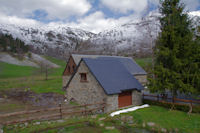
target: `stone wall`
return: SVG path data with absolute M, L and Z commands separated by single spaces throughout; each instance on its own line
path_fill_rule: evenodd
M 106 101 L 106 97 L 107 97 L 103 89 L 92 74 L 90 72 L 88 68 L 84 62 L 82 61 L 78 69 L 66 90 L 66 96 L 68 101 L 73 100 L 78 103 L 81 104 L 90 104 L 102 102 Z M 80 81 L 80 73 L 86 73 L 87 75 L 87 81 L 84 82 Z
M 65 87 L 67 84 L 71 76 L 72 75 L 63 75 L 62 78 L 62 87 Z
M 133 90 L 132 93 L 132 104 L 133 106 L 137 106 L 142 104 L 142 93 L 136 90 Z
M 108 95 L 106 99 L 106 103 L 107 105 L 105 109 L 105 112 L 110 112 L 118 109 L 118 94 L 114 94 L 116 95 Z
M 134 76 L 144 87 L 147 83 L 147 75 L 134 75 Z

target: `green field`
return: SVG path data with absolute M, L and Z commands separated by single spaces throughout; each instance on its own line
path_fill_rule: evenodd
M 42 131 L 51 133 L 58 132 L 62 133 L 66 132 L 75 133 L 92 133 L 97 132 L 102 133 L 142 133 L 163 132 L 163 131 L 167 132 L 186 133 L 199 133 L 200 129 L 200 114 L 194 114 L 188 115 L 187 113 L 179 111 L 173 111 L 157 106 L 152 106 L 145 108 L 141 109 L 131 112 L 118 115 L 114 117 L 110 117 L 109 114 L 105 114 L 97 115 L 93 117 L 89 115 L 84 117 L 75 117 L 61 120 L 63 122 L 51 121 L 44 121 L 37 125 L 32 122 L 26 125 L 25 124 L 13 125 L 4 127 L 4 131 L 8 133 L 11 132 L 21 133 L 36 132 Z M 149 126 L 148 123 L 154 123 L 154 125 Z M 108 129 L 107 127 L 113 127 L 112 129 Z M 101 121 L 100 118 L 104 118 Z
M 57 58 L 49 57 L 44 57 L 46 58 L 52 62 L 60 66 L 60 68 L 58 68 L 50 69 L 49 72 L 48 80 L 45 80 L 45 76 L 44 73 L 41 73 L 39 68 L 32 67 L 26 66 L 21 66 L 0 62 L 0 91 L 5 90 L 11 89 L 12 88 L 29 90 L 29 89 L 37 93 L 53 92 L 63 94 L 65 93 L 62 90 L 62 73 L 66 64 L 65 61 L 56 59 Z
M 140 66 L 144 68 L 150 65 L 151 65 L 152 61 L 152 58 L 136 58 L 135 60 Z
M 174 110 L 170 110 L 162 107 L 156 106 L 152 106 L 149 108 L 145 108 L 134 112 L 128 113 L 128 115 L 132 115 L 136 122 L 141 125 L 144 123 L 151 122 L 155 123 L 155 128 L 160 129 L 160 128 L 164 128 L 168 130 L 169 131 L 175 131 L 175 129 L 178 129 L 179 132 L 184 133 L 199 133 L 200 131 L 200 114 L 191 114 L 189 115 L 185 112 Z
M 7 90 L 11 88 L 22 89 L 29 89 L 37 93 L 53 92 L 63 94 L 65 93 L 62 90 L 62 73 L 64 70 L 66 63 L 65 61 L 57 59 L 52 57 L 47 56 L 43 56 L 47 59 L 56 64 L 60 66 L 60 68 L 51 69 L 48 78 L 48 80 L 45 80 L 45 75 L 40 73 L 40 69 L 38 68 L 26 66 L 21 66 L 0 62 L 0 91 L 5 90 Z M 151 58 L 143 58 L 141 59 L 136 59 L 136 62 L 144 68 L 150 63 L 151 63 Z

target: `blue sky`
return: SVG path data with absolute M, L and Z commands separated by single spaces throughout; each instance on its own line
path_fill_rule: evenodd
M 151 11 L 156 10 L 159 4 L 159 0 L 0 0 L 0 23 L 17 24 L 27 26 L 62 25 L 76 28 L 80 28 L 86 30 L 97 33 L 104 30 L 138 19 L 146 15 Z M 186 10 L 192 11 L 196 11 L 200 10 L 200 0 L 182 0 L 186 6 Z

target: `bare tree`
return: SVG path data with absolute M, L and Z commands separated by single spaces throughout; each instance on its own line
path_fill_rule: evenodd
M 42 62 L 39 62 L 40 72 L 42 75 L 44 72 L 45 76 L 45 80 L 48 80 L 48 76 L 51 72 L 51 66 L 47 63 L 44 62 L 44 61 L 40 61 Z

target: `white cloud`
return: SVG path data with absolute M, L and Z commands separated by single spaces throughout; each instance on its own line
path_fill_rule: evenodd
M 0 13 L 0 19 L 1 17 L 0 22 L 0 24 L 10 24 L 20 26 L 24 26 L 31 27 L 40 26 L 44 25 L 42 23 L 32 19 L 21 18 L 16 16 L 8 16 L 4 14 Z
M 104 30 L 112 29 L 113 28 L 121 25 L 125 23 L 127 23 L 140 17 L 141 16 L 136 14 L 132 15 L 123 17 L 117 18 L 119 19 L 109 18 L 105 18 L 105 15 L 100 11 L 98 11 L 82 19 L 80 19 L 76 22 L 78 23 L 68 23 L 68 26 L 82 29 L 93 32 L 94 33 L 98 33 Z
M 155 5 L 159 5 L 160 4 L 160 0 L 149 0 L 149 2 Z
M 1 0 L 0 5 L 0 12 L 2 12 L 8 15 L 15 15 L 19 17 L 26 17 L 32 15 L 34 11 L 38 10 L 42 10 L 46 12 L 48 15 L 48 19 L 57 19 L 55 18 L 61 19 L 65 19 L 71 16 L 79 16 L 83 15 L 88 12 L 91 7 L 90 3 L 86 0 L 43 0 Z
M 200 5 L 200 1 L 198 0 L 182 0 L 182 1 L 186 6 L 186 10 L 193 11 L 197 9 Z
M 157 6 L 159 5 L 159 1 L 161 0 L 101 0 L 101 3 L 105 6 L 111 10 L 115 12 L 126 14 L 129 11 L 133 11 L 137 13 L 140 13 L 146 10 L 144 9 L 147 9 L 148 5 L 148 3 L 150 3 Z M 200 5 L 200 0 L 181 0 L 186 6 L 186 10 L 193 11 L 197 9 Z
M 97 11 L 83 18 L 78 19 L 77 22 L 75 22 L 65 23 L 61 21 L 59 22 L 53 22 L 46 24 L 43 23 L 32 19 L 22 18 L 14 16 L 10 16 L 6 15 L 0 13 L 0 24 L 12 24 L 22 26 L 33 27 L 48 26 L 53 27 L 61 25 L 59 26 L 62 26 L 69 27 L 82 29 L 88 31 L 95 33 L 98 33 L 104 30 L 106 30 L 119 26 L 123 24 L 131 21 L 136 19 L 140 17 L 140 15 L 132 15 L 118 18 L 118 19 L 109 18 L 105 18 L 105 16 L 102 11 Z
M 129 11 L 133 11 L 139 13 L 143 11 L 147 8 L 148 4 L 148 0 L 101 0 L 102 4 L 104 5 L 113 11 L 123 13 L 127 13 Z
M 58 2 L 55 0 L 41 0 L 0 0 L 0 23 L 9 24 L 13 24 L 17 25 L 34 27 L 45 26 L 50 26 L 61 25 L 67 27 L 78 28 L 82 29 L 96 33 L 127 23 L 140 17 L 142 13 L 148 6 L 149 2 L 155 5 L 159 5 L 159 0 L 101 0 L 102 4 L 103 3 L 112 10 L 117 12 L 124 13 L 131 11 L 135 12 L 131 15 L 118 18 L 107 18 L 105 14 L 101 11 L 97 11 L 92 13 L 87 16 L 81 16 L 88 12 L 91 7 L 90 3 L 87 1 L 91 2 L 95 0 L 61 0 Z M 38 10 L 36 9 L 45 10 L 48 14 L 49 19 L 57 18 L 61 19 L 61 22 L 52 22 L 48 24 L 43 23 L 32 19 L 28 19 L 26 15 L 32 15 L 33 11 Z M 199 6 L 199 0 L 190 0 L 190 3 L 188 0 L 184 0 L 190 10 L 195 9 Z M 76 22 L 64 23 L 62 20 L 66 20 L 70 16 L 77 16 Z

